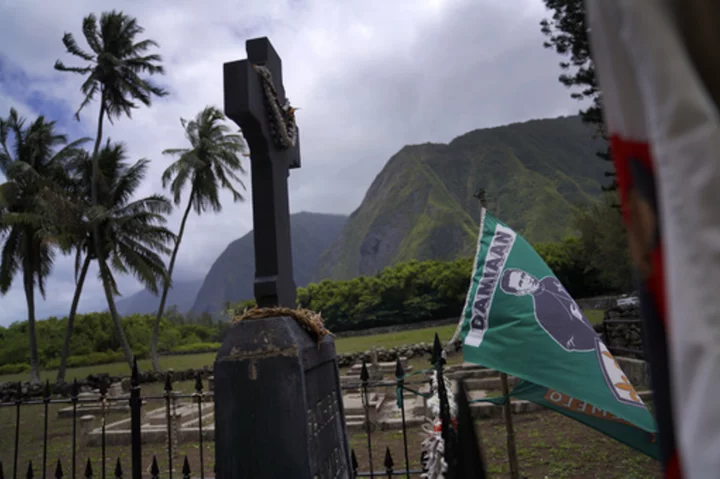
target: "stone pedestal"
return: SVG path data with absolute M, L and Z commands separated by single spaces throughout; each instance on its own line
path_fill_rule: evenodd
M 231 326 L 218 353 L 214 368 L 216 463 L 217 479 L 290 477 L 300 479 L 351 478 L 350 457 L 334 343 L 330 336 L 325 337 L 318 347 L 314 339 L 290 317 L 243 320 Z

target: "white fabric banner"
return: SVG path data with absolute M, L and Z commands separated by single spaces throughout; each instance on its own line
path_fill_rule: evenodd
M 604 111 L 608 132 L 631 141 L 648 142 L 655 170 L 665 267 L 665 278 L 675 431 L 684 477 L 702 479 L 720 476 L 720 123 L 717 110 L 688 56 L 667 3 L 662 0 L 586 0 L 590 38 L 597 76 L 603 97 Z M 717 45 L 707 45 L 707 55 L 713 55 Z

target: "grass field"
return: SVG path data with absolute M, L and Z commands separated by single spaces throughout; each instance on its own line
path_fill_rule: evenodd
M 404 331 L 374 335 L 342 338 L 336 339 L 336 349 L 338 353 L 347 353 L 365 351 L 373 347 L 381 347 L 390 348 L 401 345 L 423 343 L 432 343 L 436 331 L 439 335 L 441 340 L 446 341 L 450 339 L 455 330 L 456 325 L 447 325 L 430 328 Z M 195 369 L 213 365 L 216 353 L 199 353 L 199 354 L 168 356 L 160 357 L 161 368 L 179 370 Z M 66 380 L 79 379 L 84 378 L 91 374 L 107 373 L 114 376 L 122 376 L 130 374 L 127 363 L 116 363 L 67 369 Z M 20 373 L 0 376 L 0 383 L 11 381 L 26 381 L 29 377 L 29 373 Z M 603 310 L 585 310 L 585 314 L 589 321 L 594 324 L 602 322 Z M 48 380 L 55 381 L 56 371 L 50 370 L 41 372 L 42 381 Z M 142 360 L 138 362 L 140 370 L 150 369 L 151 365 L 149 360 Z

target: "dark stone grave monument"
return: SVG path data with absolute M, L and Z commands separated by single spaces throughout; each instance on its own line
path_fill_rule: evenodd
M 289 316 L 260 319 L 248 319 L 234 323 L 227 332 L 214 365 L 216 472 L 219 479 L 262 478 L 325 479 L 350 477 L 350 458 L 334 342 L 328 335 L 319 344 Z M 281 60 L 266 37 L 246 42 L 248 59 L 224 64 L 225 114 L 240 126 L 250 146 L 255 252 L 255 296 L 259 307 L 279 306 L 292 308 L 296 307 L 296 290 L 292 270 L 287 177 L 290 169 L 300 167 L 298 135 L 292 110 L 286 100 L 282 81 Z

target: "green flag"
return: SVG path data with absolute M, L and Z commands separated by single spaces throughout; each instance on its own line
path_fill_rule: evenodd
M 547 408 L 563 414 L 587 425 L 656 459 L 660 460 L 660 452 L 656 437 L 656 433 L 643 430 L 622 419 L 592 405 L 574 398 L 558 391 L 527 382 L 522 380 L 511 392 L 511 396 L 520 399 L 531 401 Z
M 622 370 L 577 305 L 547 265 L 527 242 L 510 228 L 483 210 L 478 249 L 465 307 L 461 319 L 460 331 L 463 341 L 463 353 L 465 361 L 482 365 L 515 376 L 541 388 L 528 393 L 527 399 L 549 407 L 545 392 L 551 390 L 600 411 L 618 424 L 631 425 L 647 433 L 655 433 L 655 421 Z M 634 444 L 634 440 L 619 436 L 625 428 L 605 428 L 592 426 L 643 451 L 648 449 L 648 444 Z M 575 419 L 579 416 L 566 408 L 551 407 Z M 653 434 L 639 434 L 648 442 Z

